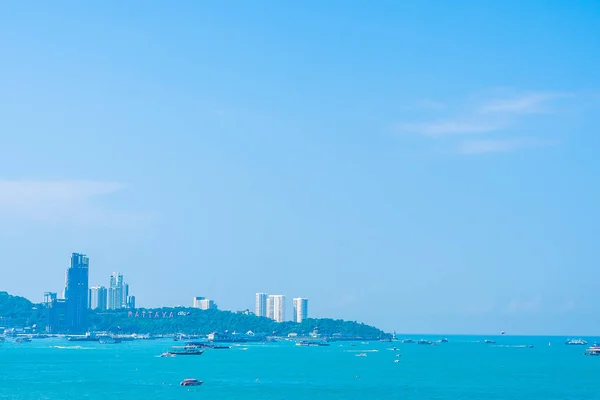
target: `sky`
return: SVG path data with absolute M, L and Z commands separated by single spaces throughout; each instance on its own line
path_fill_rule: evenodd
M 0 5 L 0 289 L 41 302 L 44 291 L 62 291 L 71 251 L 90 256 L 90 285 L 107 285 L 111 271 L 122 272 L 140 306 L 191 305 L 193 296 L 206 296 L 226 310 L 253 309 L 255 292 L 286 294 L 290 319 L 292 297 L 308 297 L 309 315 L 362 321 L 392 332 L 428 333 L 600 334 L 600 295 L 596 278 L 600 229 L 600 134 L 600 4 L 596 1 L 326 1 L 253 1 L 5 2 Z

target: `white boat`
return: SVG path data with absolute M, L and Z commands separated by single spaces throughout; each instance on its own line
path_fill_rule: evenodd
M 580 338 L 581 339 L 569 339 L 564 343 L 567 345 L 587 345 L 587 342 L 584 340 Z
M 199 355 L 203 354 L 204 351 L 199 348 L 200 347 L 194 346 L 173 346 L 171 350 L 168 351 L 168 353 L 174 355 L 178 356 L 183 355 Z
M 586 355 L 595 356 L 600 356 L 600 346 L 599 346 L 596 344 L 594 344 L 594 345 L 587 349 L 584 354 Z
M 367 354 L 365 353 L 360 353 L 355 355 L 357 356 L 355 357 L 367 357 Z

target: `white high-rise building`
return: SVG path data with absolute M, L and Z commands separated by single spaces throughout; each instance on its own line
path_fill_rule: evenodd
M 274 300 L 273 296 L 268 296 L 266 300 L 266 317 L 270 319 L 274 319 Z
M 285 295 L 270 295 L 268 299 L 272 299 L 272 304 L 273 314 L 272 318 L 277 322 L 285 322 Z
M 193 302 L 193 308 L 200 308 L 200 302 L 203 300 L 205 300 L 205 297 L 204 297 L 196 296 L 198 297 L 194 297 Z
M 255 312 L 256 316 L 262 317 L 266 317 L 267 315 L 267 296 L 269 296 L 265 293 L 256 293 L 256 305 Z
M 294 310 L 293 319 L 294 322 L 300 323 L 308 317 L 308 298 L 293 298 L 293 306 Z
M 107 289 L 103 286 L 94 286 L 89 289 L 89 308 L 93 310 L 107 310 Z

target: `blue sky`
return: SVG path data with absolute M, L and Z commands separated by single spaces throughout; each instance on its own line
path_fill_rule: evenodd
M 389 330 L 411 332 L 584 334 L 599 332 L 600 293 L 593 277 L 597 271 L 600 228 L 599 149 L 600 95 L 600 6 L 596 1 L 414 2 L 274 2 L 126 2 L 2 3 L 0 23 L 0 289 L 41 301 L 44 290 L 61 291 L 72 250 L 90 255 L 91 284 L 107 284 L 111 271 L 123 272 L 142 306 L 190 304 L 193 296 L 207 296 L 226 309 L 253 308 L 254 292 L 283 293 L 291 297 L 309 297 L 309 314 L 364 321 Z

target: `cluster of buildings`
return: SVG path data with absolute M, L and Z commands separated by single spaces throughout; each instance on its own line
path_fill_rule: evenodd
M 115 273 L 111 275 L 109 287 L 97 286 L 89 288 L 89 259 L 86 255 L 72 252 L 70 265 L 66 273 L 66 283 L 63 298 L 59 298 L 55 292 L 45 292 L 44 297 L 44 304 L 48 311 L 48 333 L 66 332 L 73 333 L 84 333 L 87 329 L 87 309 L 100 310 L 113 310 L 125 308 L 135 308 L 135 296 L 129 295 L 129 286 L 124 281 L 122 275 Z
M 110 282 L 108 287 L 100 286 L 94 286 L 89 289 L 89 295 L 88 308 L 95 310 L 106 310 L 129 309 L 135 309 L 135 296 L 129 294 L 129 285 L 124 282 L 123 275 L 115 272 L 110 276 Z
M 193 298 L 193 308 L 197 308 L 202 310 L 206 310 L 217 309 L 217 306 L 213 300 L 206 299 L 205 297 L 197 297 L 199 296 Z
M 286 321 L 286 299 L 285 295 L 269 295 L 266 293 L 256 293 L 256 302 L 255 313 L 257 316 L 270 318 L 278 322 L 282 322 Z M 295 322 L 300 323 L 308 317 L 308 298 L 293 298 L 293 316 L 292 321 Z

